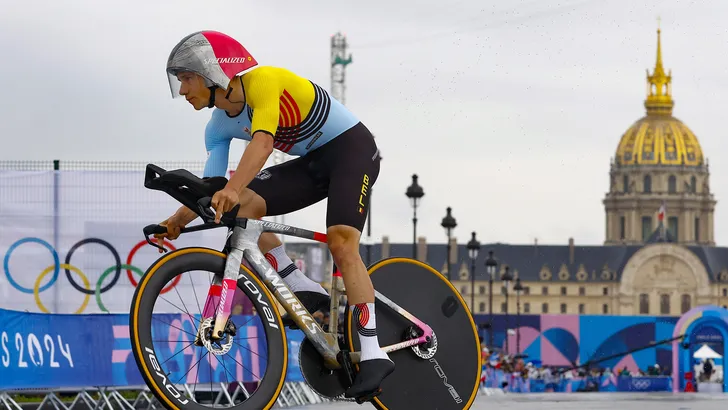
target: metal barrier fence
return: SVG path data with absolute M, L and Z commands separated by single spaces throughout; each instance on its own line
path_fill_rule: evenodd
M 0 390 L 0 408 L 11 410 L 24 410 L 21 406 L 25 401 L 19 402 L 17 396 L 25 395 L 42 396 L 38 403 L 38 409 L 47 404 L 52 406 L 57 410 L 71 410 L 80 405 L 83 409 L 115 409 L 135 410 L 140 409 L 154 410 L 164 408 L 146 386 L 128 386 L 115 388 L 101 387 L 96 388 L 88 387 L 72 389 L 67 388 L 49 389 L 29 389 L 4 391 Z M 282 408 L 332 402 L 334 401 L 320 396 L 315 392 L 304 382 L 286 382 L 283 387 L 274 407 Z M 233 405 L 238 396 L 247 394 L 245 387 L 239 383 L 230 384 L 220 383 L 219 387 L 208 392 L 213 394 L 208 402 L 219 406 Z M 195 386 L 186 384 L 174 386 L 179 390 L 191 397 L 196 393 L 205 392 Z M 124 392 L 134 392 L 133 397 L 125 397 Z M 198 403 L 205 404 L 204 400 Z M 60 397 L 65 395 L 65 400 Z

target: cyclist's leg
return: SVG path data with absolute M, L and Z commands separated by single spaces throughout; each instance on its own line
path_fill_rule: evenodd
M 377 179 L 380 167 L 380 160 L 377 148 L 372 135 L 363 124 L 358 124 L 329 144 L 336 144 L 336 154 L 329 159 L 330 174 L 329 195 L 327 213 L 327 232 L 329 247 L 335 262 L 342 274 L 350 307 L 356 318 L 361 348 L 361 360 L 358 373 L 353 385 L 346 393 L 346 397 L 363 397 L 379 389 L 382 380 L 394 370 L 394 364 L 380 348 L 376 331 L 375 300 L 373 287 L 359 251 L 359 242 L 368 212 L 369 192 Z
M 259 217 L 286 214 L 309 206 L 325 198 L 326 192 L 323 188 L 317 185 L 309 174 L 311 158 L 301 157 L 284 163 L 267 168 L 259 173 L 240 197 L 241 209 L 245 203 L 260 203 L 264 206 Z M 329 295 L 321 285 L 307 277 L 301 272 L 286 254 L 280 241 L 276 235 L 271 233 L 264 233 L 260 238 L 259 247 L 271 264 L 310 313 L 329 307 L 330 301 Z M 284 325 L 289 326 L 293 325 L 292 321 L 284 314 Z

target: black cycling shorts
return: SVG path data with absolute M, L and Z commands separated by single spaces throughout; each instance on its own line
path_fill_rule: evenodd
M 266 216 L 272 216 L 286 214 L 302 209 L 328 197 L 326 223 L 327 228 L 336 225 L 345 225 L 353 227 L 362 232 L 368 212 L 369 194 L 378 176 L 380 168 L 380 158 L 378 149 L 370 131 L 361 122 L 321 147 L 301 157 L 262 170 L 247 187 L 265 199 L 267 209 Z

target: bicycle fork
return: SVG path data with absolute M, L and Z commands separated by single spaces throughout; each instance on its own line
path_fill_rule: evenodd
M 195 341 L 196 345 L 202 345 L 202 339 L 203 323 L 209 319 L 214 318 L 214 326 L 210 336 L 210 340 L 215 341 L 222 339 L 229 318 L 232 312 L 232 307 L 237 285 L 243 253 L 240 249 L 231 248 L 226 259 L 226 263 L 223 277 L 214 276 L 206 299 Z

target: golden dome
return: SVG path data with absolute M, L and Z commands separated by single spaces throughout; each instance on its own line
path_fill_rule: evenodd
M 652 75 L 647 75 L 648 94 L 644 104 L 647 111 L 647 115 L 635 122 L 623 135 L 617 148 L 616 161 L 618 165 L 676 165 L 699 166 L 703 164 L 703 154 L 697 138 L 687 126 L 672 116 L 672 109 L 674 105 L 671 95 L 671 73 L 666 75 L 662 63 L 660 36 L 660 31 L 658 28 L 657 58 L 655 67 Z

